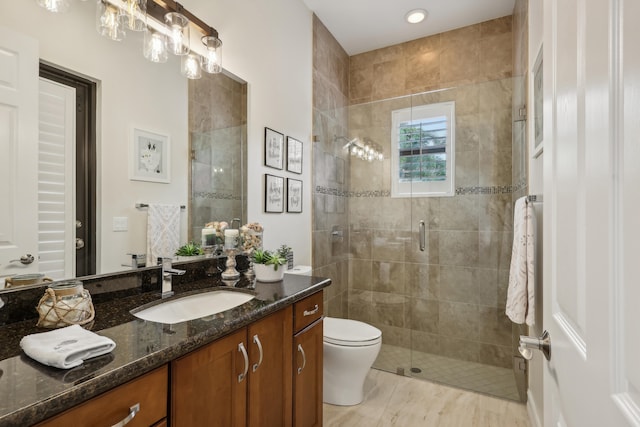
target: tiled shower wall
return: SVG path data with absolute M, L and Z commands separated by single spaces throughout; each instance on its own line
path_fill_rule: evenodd
M 191 205 L 191 214 L 189 220 L 189 239 L 199 241 L 203 225 L 214 220 L 229 221 L 235 217 L 240 217 L 242 223 L 246 222 L 246 201 L 241 196 L 246 193 L 246 180 L 243 179 L 246 160 L 247 85 L 222 74 L 210 74 L 204 73 L 201 79 L 189 81 L 189 123 L 192 178 L 190 182 Z
M 351 258 L 348 309 L 349 317 L 369 322 L 382 330 L 385 343 L 450 357 L 505 367 L 512 366 L 512 327 L 504 312 L 512 238 L 512 68 L 512 45 L 511 16 L 351 57 L 350 83 L 349 137 L 368 137 L 384 148 L 384 162 L 367 163 L 354 159 L 350 161 L 349 214 Z M 389 163 L 391 110 L 446 100 L 456 100 L 456 196 L 436 198 L 391 198 Z M 418 220 L 424 220 L 428 226 L 426 252 L 418 251 Z M 454 87 L 443 91 L 391 99 L 420 92 Z
M 347 317 L 348 245 L 348 200 L 345 193 L 349 185 L 348 159 L 342 151 L 343 140 L 339 137 L 347 135 L 348 76 L 349 58 L 344 50 L 314 14 L 313 37 L 313 91 L 314 95 L 313 116 L 313 187 L 314 191 L 313 210 L 313 245 L 312 260 L 315 275 L 332 278 L 332 286 L 325 289 L 325 311 L 328 315 L 338 317 Z
M 331 277 L 334 282 L 324 293 L 329 315 L 361 319 L 383 329 L 384 343 L 414 348 L 418 350 L 500 366 L 512 366 L 511 325 L 504 315 L 512 236 L 512 149 L 511 145 L 512 47 L 512 18 L 507 17 L 354 56 L 350 59 L 320 21 L 314 17 L 314 213 L 313 258 L 314 274 Z M 456 197 L 395 199 L 390 197 L 389 152 L 390 112 L 395 109 L 445 100 L 456 100 L 457 140 Z M 368 137 L 383 147 L 386 160 L 372 164 L 349 158 L 342 150 L 345 140 L 335 140 L 335 136 Z M 421 253 L 417 247 L 417 223 L 422 218 L 428 225 L 427 251 Z M 408 95 L 446 88 L 454 89 L 413 96 Z

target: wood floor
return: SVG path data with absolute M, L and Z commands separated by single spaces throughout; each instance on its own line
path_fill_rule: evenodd
M 365 399 L 360 405 L 345 407 L 324 404 L 324 427 L 336 426 L 357 427 L 449 427 L 531 427 L 525 405 L 421 380 L 409 378 L 373 369 L 368 375 L 365 385 L 367 392 Z

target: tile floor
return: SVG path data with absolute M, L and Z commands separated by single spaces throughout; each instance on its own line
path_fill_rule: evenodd
M 346 407 L 324 404 L 324 427 L 336 426 L 357 427 L 510 427 L 531 427 L 525 405 L 431 382 L 402 376 L 372 369 L 368 375 L 365 384 L 365 400 L 359 405 Z
M 373 367 L 396 374 L 398 368 L 404 368 L 405 375 L 491 395 L 502 398 L 519 401 L 520 399 L 513 370 L 478 363 L 459 360 L 432 354 L 413 351 L 413 354 L 406 348 L 384 344 Z M 422 372 L 416 373 L 410 371 L 410 367 L 419 368 Z

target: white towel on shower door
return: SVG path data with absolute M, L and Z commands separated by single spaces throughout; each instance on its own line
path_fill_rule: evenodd
M 528 201 L 528 197 L 522 197 L 516 201 L 514 209 L 514 231 L 512 253 L 508 289 L 506 307 L 506 314 L 514 323 L 531 325 L 535 324 L 535 244 L 536 222 L 535 214 L 532 203 Z
M 152 266 L 157 264 L 157 257 L 173 257 L 176 251 L 179 247 L 180 237 L 180 214 L 181 210 L 179 205 L 150 204 L 148 208 L 147 239 L 147 266 Z

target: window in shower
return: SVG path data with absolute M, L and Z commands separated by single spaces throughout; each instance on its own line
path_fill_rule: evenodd
M 455 101 L 423 105 L 392 111 L 392 126 L 391 137 L 392 145 L 391 168 L 391 183 L 392 197 L 449 196 L 454 196 L 454 185 Z

